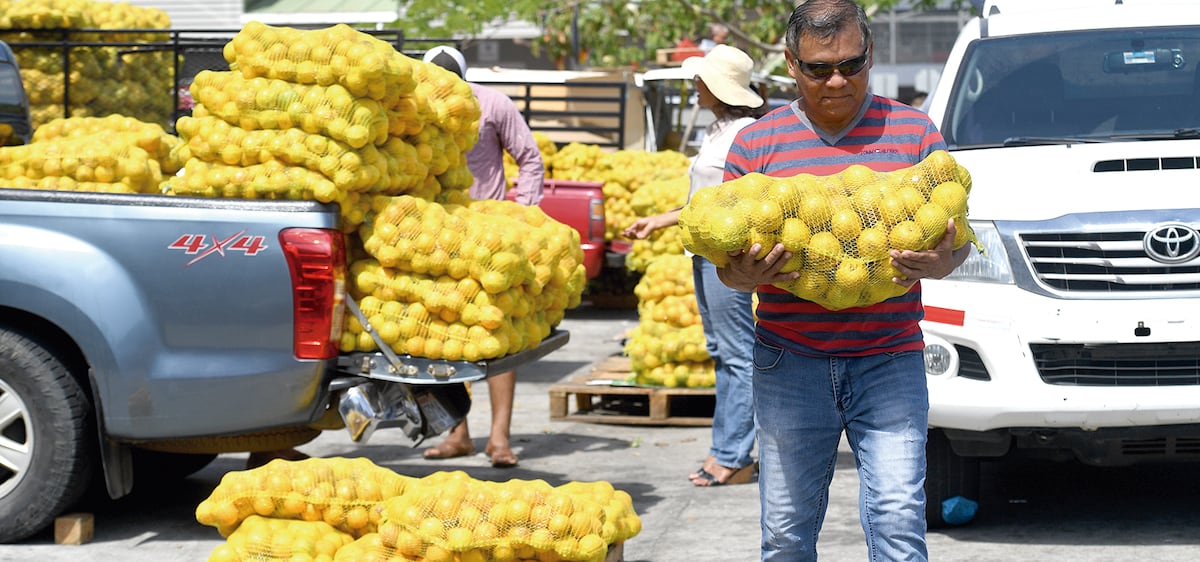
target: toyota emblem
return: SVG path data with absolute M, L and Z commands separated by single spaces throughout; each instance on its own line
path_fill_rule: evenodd
M 1178 223 L 1172 223 L 1158 226 L 1146 233 L 1143 240 L 1143 244 L 1146 254 L 1155 261 L 1166 264 L 1176 264 L 1186 262 L 1200 255 L 1200 234 L 1192 227 Z

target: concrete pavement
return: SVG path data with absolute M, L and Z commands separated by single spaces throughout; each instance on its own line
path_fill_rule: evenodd
M 367 445 L 354 444 L 343 431 L 330 431 L 300 449 L 314 456 L 363 456 L 403 474 L 418 477 L 440 470 L 464 470 L 478 479 L 543 479 L 554 485 L 573 480 L 607 480 L 631 494 L 644 530 L 624 545 L 625 562 L 757 561 L 760 534 L 757 485 L 694 488 L 685 477 L 702 463 L 710 439 L 708 427 L 656 427 L 549 421 L 549 386 L 590 371 L 593 363 L 620 352 L 621 337 L 637 323 L 636 311 L 584 308 L 570 311 L 562 326 L 571 333 L 567 345 L 519 372 L 513 424 L 514 447 L 521 465 L 512 469 L 493 469 L 484 454 L 442 461 L 423 460 L 420 447 L 415 447 L 397 430 L 378 430 Z M 931 559 L 941 562 L 1019 560 L 1112 562 L 1132 560 L 1191 561 L 1200 559 L 1200 510 L 1200 487 L 1194 477 L 1194 464 L 1103 470 L 1065 463 L 985 464 L 983 504 L 975 521 L 964 527 L 929 533 Z M 132 496 L 95 510 L 95 539 L 81 546 L 54 545 L 51 531 L 19 544 L 0 546 L 0 561 L 102 562 L 203 561 L 222 540 L 215 529 L 197 524 L 193 511 L 228 471 L 242 469 L 246 454 L 225 455 L 189 479 L 166 488 L 138 487 Z M 857 478 L 848 448 L 843 444 L 830 494 L 830 504 L 818 547 L 823 561 L 859 561 L 867 559 L 857 508 Z M 475 385 L 476 402 L 469 417 L 476 449 L 483 451 L 490 417 L 485 384 Z

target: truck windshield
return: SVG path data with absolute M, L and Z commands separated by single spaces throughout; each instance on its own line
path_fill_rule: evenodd
M 1008 145 L 1054 144 L 1172 138 L 1193 138 L 1200 123 L 1200 26 L 1048 33 L 1014 37 L 985 38 L 974 42 L 964 57 L 963 66 L 949 99 L 942 131 L 951 147 L 962 148 Z

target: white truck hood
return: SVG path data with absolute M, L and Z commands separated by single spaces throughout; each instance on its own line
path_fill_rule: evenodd
M 1200 208 L 1200 140 L 1170 140 L 1166 141 L 1139 141 L 958 150 L 951 151 L 957 161 L 968 170 L 972 178 L 972 189 L 969 195 L 969 219 L 1042 220 L 1074 213 L 1128 210 Z M 1119 171 L 1095 171 L 1100 167 Z

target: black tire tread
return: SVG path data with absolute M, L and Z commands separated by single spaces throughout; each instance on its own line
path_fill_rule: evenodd
M 29 537 L 50 525 L 54 518 L 70 507 L 84 494 L 92 476 L 96 438 L 92 425 L 90 399 L 66 367 L 47 348 L 17 332 L 0 328 L 0 378 L 17 391 L 28 409 L 50 417 L 49 424 L 31 428 L 39 444 L 37 449 L 49 445 L 49 449 L 33 450 L 30 470 L 39 476 L 22 482 L 8 495 L 0 498 L 0 543 L 9 543 Z

